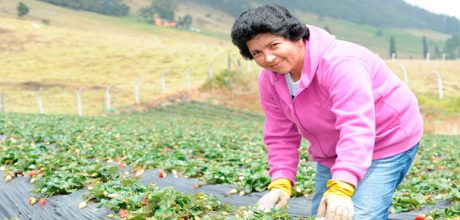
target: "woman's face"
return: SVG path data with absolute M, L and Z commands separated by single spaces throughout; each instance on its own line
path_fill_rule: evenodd
M 258 65 L 273 72 L 283 74 L 291 72 L 295 76 L 301 76 L 305 53 L 303 40 L 293 41 L 283 37 L 269 33 L 265 33 L 257 35 L 246 43 L 252 56 Z

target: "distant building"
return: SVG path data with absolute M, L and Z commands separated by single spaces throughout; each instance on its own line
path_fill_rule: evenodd
M 155 25 L 165 27 L 175 27 L 177 25 L 176 21 L 164 19 L 159 18 L 155 18 L 154 21 Z

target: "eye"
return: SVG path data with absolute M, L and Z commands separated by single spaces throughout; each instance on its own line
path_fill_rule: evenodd
M 277 42 L 275 42 L 271 44 L 271 48 L 274 49 L 275 49 L 281 44 Z
M 251 53 L 253 54 L 252 55 L 254 58 L 260 56 L 261 52 L 259 51 L 255 51 Z

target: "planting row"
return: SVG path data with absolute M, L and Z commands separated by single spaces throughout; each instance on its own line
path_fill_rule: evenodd
M 133 167 L 133 176 L 139 176 L 147 169 L 159 169 L 189 178 L 197 178 L 208 184 L 234 184 L 241 195 L 265 190 L 270 181 L 267 171 L 266 151 L 262 141 L 262 130 L 263 118 L 258 115 L 236 111 L 219 106 L 191 102 L 163 107 L 144 113 L 104 117 L 47 116 L 37 115 L 6 114 L 0 116 L 0 132 L 5 138 L 0 144 L 0 163 L 6 174 L 5 179 L 8 180 L 19 175 L 29 175 L 36 186 L 36 191 L 46 197 L 54 195 L 71 193 L 87 186 L 91 195 L 87 199 L 100 201 L 102 205 L 114 210 L 126 210 L 131 216 L 140 211 L 142 216 L 147 206 L 139 206 L 145 198 L 153 197 L 154 190 L 133 188 L 127 187 L 126 193 L 136 195 L 135 206 L 117 203 L 116 199 L 126 200 L 126 196 L 110 198 L 111 192 L 101 194 L 94 191 L 109 184 L 106 189 L 113 188 L 115 183 L 123 186 L 122 181 L 135 181 L 126 179 L 111 162 L 117 162 L 120 168 L 127 166 Z M 453 206 L 440 216 L 454 216 L 458 214 L 460 165 L 458 161 L 460 138 L 454 137 L 426 136 L 422 141 L 413 169 L 396 192 L 392 208 L 393 212 L 416 210 L 427 205 L 433 204 L 438 200 L 449 200 Z M 306 153 L 307 142 L 301 145 L 301 163 L 296 181 L 295 196 L 307 196 L 312 194 L 314 189 L 314 169 Z M 215 211 L 212 207 L 195 212 L 200 216 Z M 197 203 L 197 199 L 192 196 L 182 204 Z M 159 193 L 178 193 L 173 190 L 159 189 Z M 229 213 L 228 208 L 218 208 L 225 213 Z

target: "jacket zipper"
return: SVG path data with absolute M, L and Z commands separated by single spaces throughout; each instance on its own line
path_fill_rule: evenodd
M 320 150 L 322 154 L 322 158 L 331 158 L 325 154 L 321 144 L 317 137 L 310 132 L 306 129 L 304 127 L 300 122 L 297 115 L 295 105 L 295 101 L 297 98 L 306 88 L 305 89 L 301 91 L 296 95 L 292 101 L 292 108 L 294 119 L 295 119 L 297 123 L 300 127 L 300 129 L 299 128 L 298 129 L 300 134 L 302 135 L 302 132 L 300 132 L 301 129 L 307 133 L 316 140 L 319 146 Z

